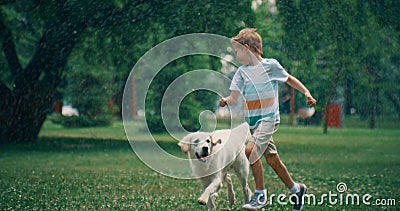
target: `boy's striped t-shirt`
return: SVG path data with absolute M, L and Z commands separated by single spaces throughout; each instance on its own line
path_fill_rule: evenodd
M 280 120 L 279 113 L 278 86 L 277 81 L 286 82 L 289 76 L 289 75 L 276 59 L 263 59 L 258 65 L 252 66 L 247 65 L 239 67 L 234 76 L 231 83 L 230 90 L 241 91 L 244 98 L 244 110 L 245 118 L 249 125 L 250 129 L 254 129 L 260 120 L 270 121 L 274 123 L 279 123 Z

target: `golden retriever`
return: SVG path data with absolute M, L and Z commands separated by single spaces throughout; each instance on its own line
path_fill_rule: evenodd
M 198 198 L 197 202 L 203 205 L 209 204 L 208 205 L 209 210 L 216 210 L 215 198 L 218 196 L 218 191 L 222 186 L 222 182 L 225 181 L 228 189 L 228 198 L 230 203 L 234 205 L 235 195 L 231 179 L 228 171 L 233 168 L 238 177 L 242 186 L 244 197 L 244 202 L 249 201 L 252 193 L 248 185 L 249 162 L 245 155 L 244 148 L 246 139 L 250 137 L 249 129 L 247 124 L 244 123 L 230 130 L 229 129 L 221 130 L 217 130 L 211 133 L 203 132 L 198 132 L 192 133 L 184 137 L 178 144 L 183 152 L 188 154 L 190 164 L 193 173 L 200 181 L 204 190 L 200 197 Z

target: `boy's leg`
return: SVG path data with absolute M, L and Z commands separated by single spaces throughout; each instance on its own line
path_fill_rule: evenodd
M 264 173 L 261 156 L 263 155 L 265 150 L 268 145 L 268 142 L 272 136 L 272 133 L 269 132 L 267 133 L 264 132 L 265 128 L 261 123 L 254 131 L 252 139 L 248 142 L 245 149 L 245 153 L 250 163 L 255 181 L 256 186 L 256 190 L 250 202 L 247 203 L 241 208 L 249 210 L 256 210 L 261 208 L 267 205 L 267 192 L 265 188 L 264 181 Z
M 286 167 L 281 160 L 278 154 L 277 153 L 271 154 L 270 153 L 266 155 L 266 160 L 269 165 L 270 165 L 281 180 L 286 186 L 289 189 L 293 188 L 294 182 L 288 171 Z
M 258 155 L 258 148 L 254 142 L 250 142 L 246 145 L 245 152 L 245 153 L 250 162 L 251 167 L 254 178 L 256 185 L 256 189 L 252 198 L 249 202 L 246 202 L 246 204 L 242 206 L 243 209 L 248 210 L 257 210 L 262 208 L 266 206 L 267 204 L 267 191 L 265 190 L 264 183 L 264 174 L 263 170 L 262 161 Z
M 305 195 L 307 191 L 307 187 L 303 184 L 295 183 L 290 175 L 290 174 L 286 167 L 281 160 L 278 154 L 279 153 L 268 153 L 268 150 L 265 155 L 267 163 L 270 165 L 281 180 L 286 186 L 290 191 L 292 195 L 290 199 L 292 200 L 294 206 L 293 210 L 298 211 L 302 210 L 304 205 L 304 195 Z M 273 148 L 275 147 L 273 141 L 271 144 Z
M 245 153 L 250 162 L 252 171 L 255 181 L 255 185 L 257 190 L 261 190 L 265 189 L 264 182 L 264 172 L 261 159 L 260 158 L 257 151 L 258 150 L 257 147 L 254 142 L 248 142 L 245 149 Z

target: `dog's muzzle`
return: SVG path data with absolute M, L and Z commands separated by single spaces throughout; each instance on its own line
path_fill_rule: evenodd
M 202 162 L 206 162 L 207 161 L 207 157 L 209 154 L 208 150 L 210 149 L 207 147 L 202 147 L 200 154 L 196 152 L 195 154 L 197 159 Z

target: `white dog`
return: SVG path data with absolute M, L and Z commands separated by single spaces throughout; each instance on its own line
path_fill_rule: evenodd
M 230 204 L 234 204 L 235 199 L 235 195 L 230 175 L 227 173 L 232 167 L 239 178 L 242 185 L 245 203 L 249 201 L 252 193 L 249 188 L 247 180 L 249 169 L 249 163 L 244 151 L 244 146 L 246 139 L 250 137 L 248 125 L 244 123 L 231 130 L 217 130 L 212 133 L 200 132 L 192 133 L 184 137 L 178 144 L 183 152 L 188 154 L 192 170 L 195 176 L 201 181 L 204 191 L 197 201 L 201 204 L 204 205 L 208 203 L 209 210 L 215 210 L 215 198 L 218 194 L 219 187 L 222 187 L 222 182 L 225 181 L 228 188 L 228 196 Z

